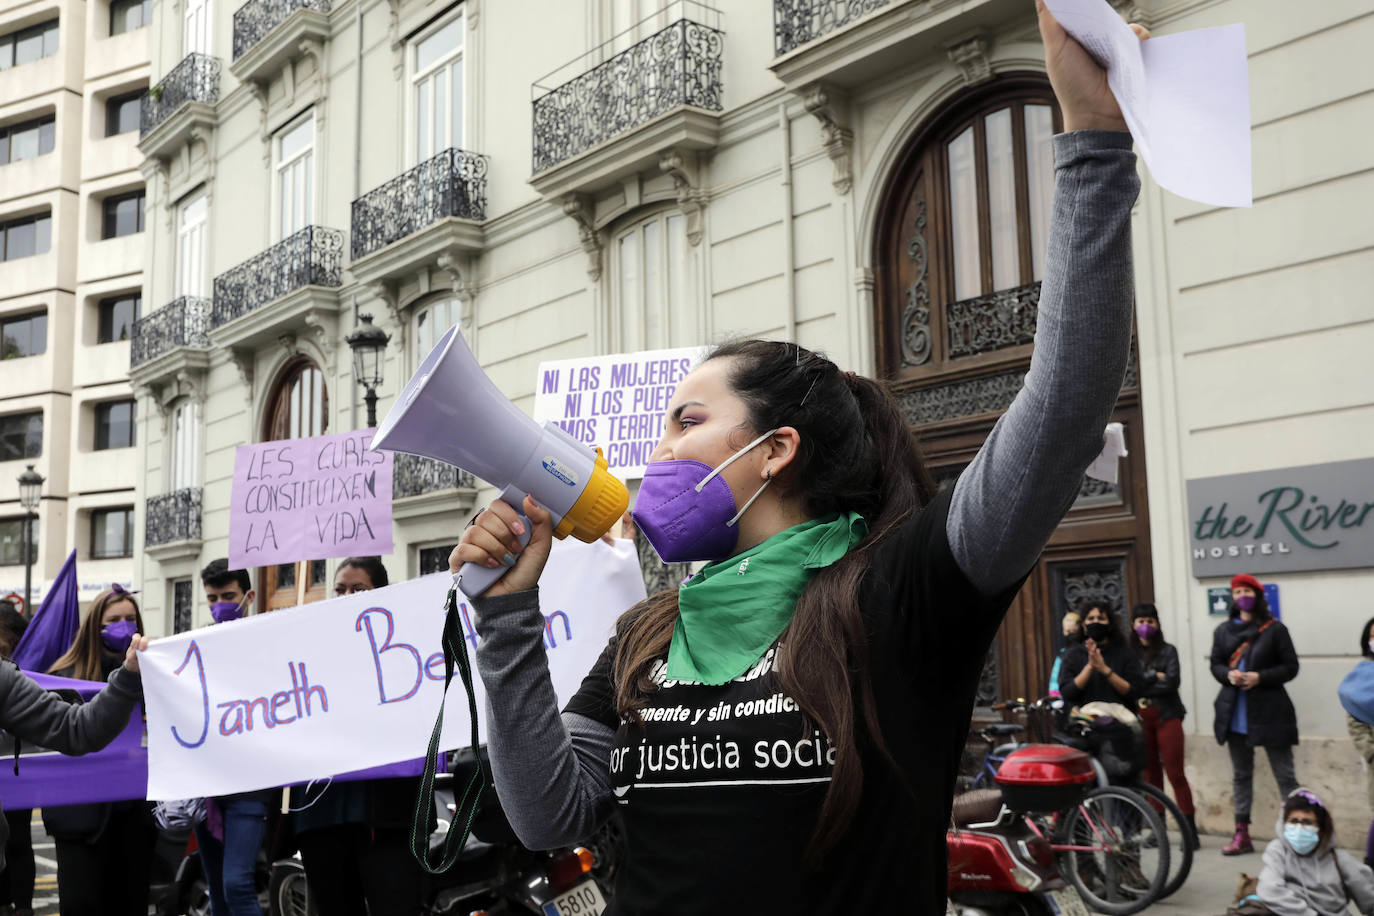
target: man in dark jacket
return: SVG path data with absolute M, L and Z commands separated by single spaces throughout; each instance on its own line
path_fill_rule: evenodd
M 1298 786 L 1291 747 L 1299 742 L 1295 710 L 1283 685 L 1297 676 L 1300 663 L 1285 625 L 1273 618 L 1267 606 L 1261 585 L 1253 576 L 1241 574 L 1231 581 L 1235 615 L 1215 629 L 1210 661 L 1212 674 L 1221 686 L 1215 702 L 1214 732 L 1218 743 L 1228 745 L 1233 768 L 1234 803 L 1236 826 L 1232 841 L 1221 850 L 1225 856 L 1254 852 L 1249 833 L 1254 747 L 1264 747 L 1283 799 Z

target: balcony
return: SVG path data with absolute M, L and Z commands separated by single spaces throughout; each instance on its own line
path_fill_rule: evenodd
M 611 45 L 604 45 L 534 84 L 532 186 L 549 199 L 594 192 L 658 164 L 664 151 L 693 152 L 715 148 L 719 138 L 719 114 L 723 109 L 722 81 L 724 34 L 719 28 L 686 17 L 686 13 L 718 23 L 720 14 L 712 8 L 684 1 L 676 4 L 684 16 L 598 64 L 591 63 L 610 54 Z
M 455 251 L 479 252 L 484 244 L 484 230 L 480 224 L 486 219 L 486 196 L 487 156 L 458 149 L 448 149 L 352 202 L 351 209 L 351 272 L 358 281 L 365 284 L 396 280 L 437 261 L 441 255 Z
M 1008 26 L 1034 24 L 1034 7 L 1016 0 L 963 0 L 957 3 L 933 3 L 922 0 L 773 0 L 775 58 L 769 69 L 794 92 L 821 82 L 843 89 L 851 89 L 888 74 L 931 63 L 932 58 L 948 58 L 963 67 L 987 50 L 980 34 L 1005 31 Z
M 130 382 L 137 386 L 153 386 L 176 377 L 187 370 L 202 372 L 208 369 L 210 342 L 206 334 L 211 307 L 211 300 L 196 297 L 181 297 L 135 322 L 130 347 Z
M 199 555 L 202 539 L 202 488 L 195 487 L 176 490 L 147 500 L 144 526 L 145 530 L 145 553 L 159 561 Z
M 449 512 L 456 508 L 471 508 L 475 501 L 478 482 L 471 474 L 446 463 L 423 457 L 402 453 L 396 453 L 392 487 L 393 515 L 397 520 L 433 514 L 437 510 Z
M 230 70 L 240 81 L 266 84 L 292 59 L 302 54 L 302 45 L 308 42 L 321 43 L 328 41 L 330 33 L 329 26 L 330 0 L 251 0 L 235 12 L 233 18 L 233 46 Z
M 337 230 L 310 225 L 214 279 L 214 300 L 208 328 L 215 344 L 228 347 L 252 347 L 310 327 L 331 333 L 336 329 L 338 306 L 337 290 L 342 281 L 343 234 Z
M 149 158 L 170 159 L 184 143 L 189 142 L 194 131 L 213 129 L 217 122 L 215 107 L 219 100 L 220 60 L 194 51 L 185 58 L 143 96 L 141 105 L 139 149 Z

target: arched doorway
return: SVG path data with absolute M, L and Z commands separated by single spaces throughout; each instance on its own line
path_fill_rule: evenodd
M 328 396 L 323 373 L 315 362 L 307 357 L 299 357 L 283 369 L 269 396 L 263 431 L 263 441 L 303 438 L 322 435 L 328 431 Z M 268 611 L 321 600 L 327 597 L 326 566 L 324 559 L 272 565 L 259 570 L 260 593 L 263 597 L 262 608 Z
M 904 411 L 919 435 L 937 481 L 951 486 L 1019 390 L 1032 351 L 1053 186 L 1052 136 L 1062 124 L 1051 89 L 1042 74 L 1006 75 L 951 100 L 912 137 L 888 183 L 875 240 L 877 366 L 893 384 Z M 1002 697 L 1043 697 L 1055 654 L 1062 644 L 1059 622 L 1082 597 L 1105 599 L 1119 612 L 1153 597 L 1143 434 L 1135 356 L 1112 418 L 1125 424 L 1130 454 L 1122 463 L 1119 485 L 1085 479 L 1079 497 L 1046 548 L 1000 630 L 979 688 L 980 707 Z

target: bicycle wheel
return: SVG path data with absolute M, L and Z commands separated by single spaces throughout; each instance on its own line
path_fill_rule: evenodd
M 1170 864 L 1168 877 L 1158 899 L 1164 899 L 1176 892 L 1185 882 L 1189 876 L 1194 856 L 1192 830 L 1176 803 L 1161 790 L 1145 781 L 1138 781 L 1129 788 L 1146 796 L 1164 822 L 1170 855 Z
M 1060 854 L 1065 875 L 1077 889 L 1089 908 L 1109 916 L 1126 916 L 1143 910 L 1158 898 L 1168 876 L 1170 852 L 1161 818 L 1141 795 L 1120 786 L 1093 789 L 1075 806 L 1065 812 L 1053 845 Z

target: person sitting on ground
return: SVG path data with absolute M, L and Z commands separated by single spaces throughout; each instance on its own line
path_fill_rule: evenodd
M 1374 871 L 1347 852 L 1336 848 L 1333 821 L 1325 803 L 1309 790 L 1298 788 L 1287 797 L 1277 829 L 1279 836 L 1266 847 L 1256 892 L 1260 905 L 1275 916 L 1336 916 L 1347 913 L 1352 901 L 1362 915 L 1374 914 Z

